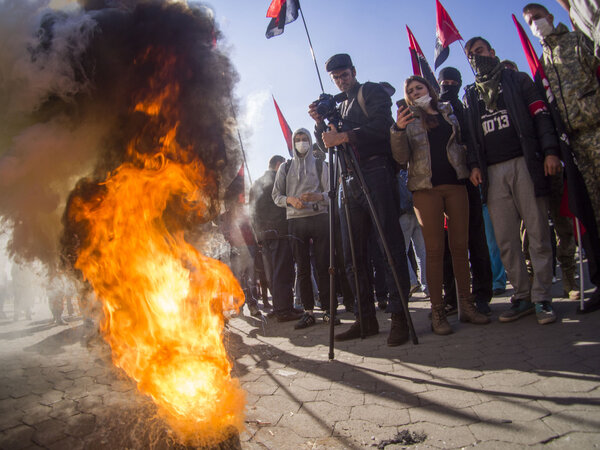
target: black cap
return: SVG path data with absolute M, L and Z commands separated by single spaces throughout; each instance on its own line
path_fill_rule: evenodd
M 331 72 L 335 70 L 344 69 L 353 67 L 352 60 L 348 54 L 336 54 L 331 57 L 326 61 L 325 66 L 327 72 Z
M 462 85 L 462 80 L 460 72 L 455 68 L 453 67 L 446 67 L 442 69 L 441 69 L 438 76 L 438 82 L 441 82 L 443 80 L 453 80 L 457 82 Z

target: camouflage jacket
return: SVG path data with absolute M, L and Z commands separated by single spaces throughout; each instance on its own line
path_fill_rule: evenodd
M 542 40 L 543 50 L 543 65 L 560 112 L 569 133 L 575 134 L 578 132 L 596 128 L 600 126 L 600 85 L 596 76 L 596 72 L 600 61 L 594 56 L 591 42 L 579 31 L 570 32 L 561 22 L 552 33 Z
M 391 137 L 392 155 L 397 162 L 402 165 L 408 163 L 408 190 L 413 191 L 432 188 L 431 156 L 427 131 L 420 118 L 408 124 L 406 130 L 399 130 L 394 124 L 391 129 Z M 445 102 L 439 102 L 438 107 L 442 117 L 451 125 L 453 131 L 446 148 L 448 160 L 456 172 L 458 180 L 468 178 L 469 174 L 466 161 L 466 146 L 462 144 L 459 124 L 450 104 Z M 416 117 L 420 114 L 420 110 L 410 107 Z

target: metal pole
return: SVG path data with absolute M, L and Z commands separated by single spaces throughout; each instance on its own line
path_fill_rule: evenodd
M 316 59 L 315 54 L 310 36 L 305 19 L 304 17 L 302 8 L 299 5 L 299 9 L 302 19 L 306 33 L 308 39 L 310 50 L 315 67 L 317 72 L 318 78 L 322 93 L 325 93 L 324 89 L 318 66 Z
M 580 284 L 580 307 L 581 311 L 584 311 L 584 281 L 583 260 L 582 247 L 580 226 L 579 219 L 575 218 L 576 233 L 578 246 L 579 260 Z
M 238 122 L 232 97 L 230 97 L 230 99 L 232 114 L 236 124 L 236 129 L 241 150 L 244 164 L 250 185 L 252 185 L 252 180 L 248 165 L 243 143 L 239 129 Z
M 330 313 L 329 344 L 329 360 L 334 360 L 334 329 L 337 311 L 335 306 L 336 302 L 335 267 L 335 230 L 336 198 L 336 189 L 337 179 L 334 167 L 334 163 L 333 148 L 328 148 L 329 164 L 329 194 L 329 249 L 330 253 L 329 264 L 329 271 L 330 287 L 329 291 L 330 299 L 330 304 L 329 309 Z
M 475 77 L 476 75 L 476 74 L 470 63 L 469 59 L 464 46 L 461 39 L 459 42 L 463 51 L 463 53 L 467 58 L 467 59 L 469 62 L 469 67 L 470 67 L 472 72 Z

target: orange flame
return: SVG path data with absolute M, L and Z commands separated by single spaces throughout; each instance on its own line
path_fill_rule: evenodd
M 174 101 L 179 94 L 178 86 L 172 82 L 173 60 L 165 56 L 161 72 L 150 84 L 151 95 L 137 103 L 133 110 L 146 114 L 161 137 L 152 153 L 138 153 L 136 146 L 142 136 L 131 142 L 127 152 L 130 161 L 115 169 L 103 184 L 105 189 L 101 199 L 86 203 L 81 201 L 74 203 L 72 219 L 89 223 L 88 240 L 79 253 L 75 267 L 82 272 L 102 301 L 105 315 L 102 331 L 112 349 L 113 361 L 138 383 L 138 388 L 153 398 L 171 426 L 185 442 L 197 445 L 211 445 L 224 439 L 234 426 L 239 432 L 243 427 L 244 392 L 230 374 L 232 368 L 223 343 L 224 310 L 239 309 L 243 300 L 243 291 L 227 266 L 203 255 L 185 241 L 183 231 L 171 232 L 164 218 L 168 205 L 176 199 L 185 212 L 202 216 L 212 196 L 216 195 L 216 182 L 189 149 L 182 149 L 176 141 L 178 122 Z M 143 58 L 152 57 L 150 51 Z

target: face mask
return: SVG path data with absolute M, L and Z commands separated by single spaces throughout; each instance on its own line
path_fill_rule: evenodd
M 432 99 L 429 94 L 427 94 L 423 96 L 414 100 L 413 101 L 416 106 L 422 108 L 426 108 L 430 103 Z
M 532 33 L 541 40 L 548 36 L 552 32 L 554 28 L 546 18 L 542 18 L 533 21 L 531 27 Z
M 486 75 L 490 73 L 499 63 L 499 59 L 496 57 L 485 56 L 476 54 L 469 58 L 469 61 L 472 67 L 478 75 Z
M 440 88 L 440 98 L 445 101 L 457 98 L 460 90 L 460 86 L 456 85 L 441 85 Z
M 295 145 L 296 150 L 302 155 L 304 155 L 309 151 L 310 147 L 310 143 L 305 141 L 300 141 L 302 142 L 296 142 Z

